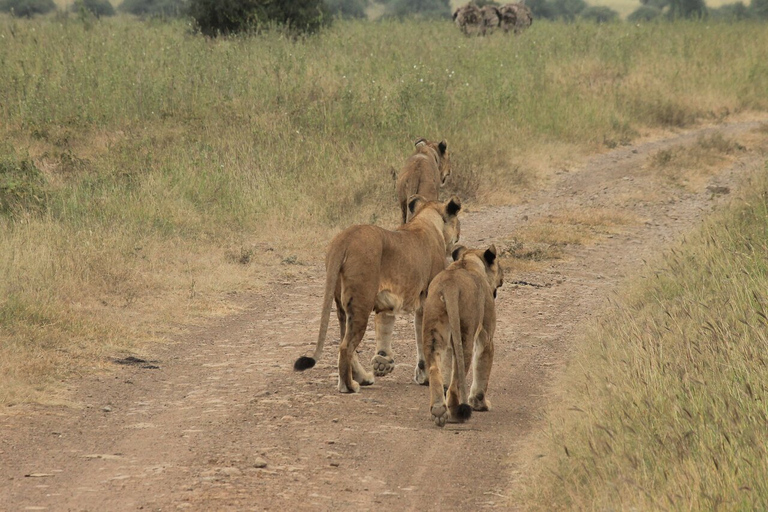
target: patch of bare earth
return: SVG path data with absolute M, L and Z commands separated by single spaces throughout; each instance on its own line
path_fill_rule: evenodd
M 541 258 L 529 266 L 507 261 L 509 268 L 499 294 L 495 360 L 489 390 L 492 412 L 474 414 L 470 422 L 437 428 L 429 418 L 427 389 L 412 382 L 415 354 L 412 320 L 398 318 L 395 335 L 396 370 L 354 396 L 336 392 L 337 331 L 334 327 L 319 366 L 300 374 L 291 369 L 296 357 L 308 352 L 317 334 L 324 273 L 321 263 L 292 267 L 292 277 L 278 279 L 263 293 L 242 299 L 243 312 L 194 329 L 144 360 L 123 360 L 112 373 L 81 380 L 74 395 L 81 408 L 15 406 L 0 415 L 0 507 L 9 510 L 367 510 L 474 510 L 514 505 L 516 476 L 536 462 L 529 441 L 545 428 L 544 414 L 550 384 L 561 372 L 583 323 L 608 307 L 607 299 L 625 278 L 699 222 L 707 212 L 730 197 L 741 176 L 766 158 L 747 145 L 715 171 L 705 184 L 692 190 L 670 182 L 665 174 L 650 172 L 647 163 L 659 150 L 696 144 L 701 136 L 715 132 L 733 138 L 748 135 L 760 123 L 740 123 L 693 131 L 636 146 L 627 146 L 593 158 L 580 168 L 561 172 L 546 190 L 532 194 L 524 204 L 486 209 L 462 217 L 463 243 L 474 247 L 494 243 L 505 248 L 534 243 L 542 225 L 577 226 L 581 244 L 560 242 L 557 259 Z M 360 357 L 368 362 L 373 354 L 372 321 Z

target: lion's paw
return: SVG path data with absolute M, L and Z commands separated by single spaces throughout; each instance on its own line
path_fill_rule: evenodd
M 421 385 L 429 385 L 429 377 L 428 373 L 425 368 L 425 364 L 424 361 L 419 361 L 415 369 L 414 376 L 414 381 Z
M 431 407 L 431 414 L 436 425 L 443 428 L 448 418 L 448 410 L 445 404 L 436 404 Z
M 390 373 L 394 370 L 395 366 L 394 358 L 386 354 L 384 351 L 381 351 L 373 357 L 372 360 L 373 369 L 375 376 L 384 376 Z
M 477 395 L 469 397 L 469 404 L 474 411 L 490 411 L 490 403 L 482 392 Z
M 353 380 L 351 382 L 352 386 L 349 389 L 340 378 L 339 380 L 338 387 L 339 392 L 344 393 L 358 393 L 360 390 L 360 385 Z

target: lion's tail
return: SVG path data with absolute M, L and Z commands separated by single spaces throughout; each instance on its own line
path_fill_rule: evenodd
M 322 353 L 327 333 L 332 303 L 337 283 L 346 252 L 344 248 L 332 246 L 329 250 L 326 267 L 326 281 L 321 318 L 321 324 L 315 349 L 312 357 L 306 356 L 301 356 L 294 362 L 294 371 L 302 371 L 313 367 L 319 359 Z
M 454 289 L 451 292 L 442 294 L 444 298 L 451 331 L 451 341 L 454 354 L 455 366 L 454 375 L 458 383 L 459 398 L 460 402 L 457 413 L 457 420 L 464 421 L 471 417 L 472 410 L 468 403 L 468 392 L 466 382 L 466 371 L 464 357 L 464 347 L 462 342 L 460 326 L 459 301 L 458 290 Z

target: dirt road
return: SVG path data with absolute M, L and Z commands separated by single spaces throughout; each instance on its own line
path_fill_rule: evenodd
M 495 361 L 488 394 L 493 411 L 475 414 L 468 423 L 437 428 L 429 418 L 427 389 L 412 382 L 415 352 L 411 319 L 398 318 L 395 335 L 396 370 L 354 396 L 336 392 L 335 363 L 338 331 L 332 314 L 331 338 L 317 367 L 300 374 L 292 371 L 294 358 L 308 352 L 318 329 L 323 276 L 321 263 L 296 268 L 294 278 L 275 282 L 266 293 L 244 299 L 244 312 L 192 330 L 172 344 L 158 349 L 149 362 L 115 366 L 114 373 L 81 380 L 75 395 L 82 408 L 18 406 L 0 416 L 0 509 L 21 510 L 462 510 L 514 507 L 516 478 L 536 456 L 526 445 L 542 429 L 550 382 L 563 371 L 569 352 L 586 320 L 607 308 L 607 299 L 625 277 L 636 273 L 647 259 L 693 228 L 708 211 L 732 196 L 701 188 L 694 193 L 671 187 L 662 178 L 642 170 L 644 161 L 661 149 L 694 143 L 703 134 L 718 131 L 731 138 L 758 128 L 759 122 L 744 122 L 687 132 L 657 141 L 617 149 L 589 160 L 584 166 L 560 173 L 546 189 L 531 195 L 525 204 L 487 209 L 462 216 L 462 241 L 471 246 L 508 242 L 516 230 L 558 211 L 587 207 L 621 209 L 641 220 L 591 245 L 565 247 L 565 258 L 545 264 L 538 271 L 506 276 L 505 282 L 521 281 L 529 284 L 507 285 L 499 290 Z M 719 172 L 709 184 L 733 188 L 742 173 L 762 161 L 747 147 L 736 162 Z M 373 352 L 372 321 L 360 359 L 369 362 Z

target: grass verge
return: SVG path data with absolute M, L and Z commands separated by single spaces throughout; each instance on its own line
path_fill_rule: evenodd
M 696 234 L 664 256 L 658 271 L 646 273 L 584 337 L 585 342 L 570 365 L 560 412 L 551 413 L 551 441 L 546 452 L 546 469 L 531 488 L 528 503 L 531 510 L 760 510 L 768 508 L 766 440 L 768 436 L 768 411 L 766 407 L 768 328 L 768 166 L 749 185 L 749 194 L 740 204 L 711 217 Z

